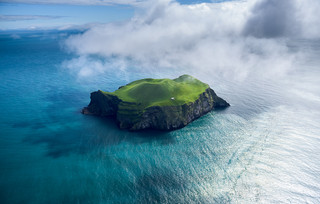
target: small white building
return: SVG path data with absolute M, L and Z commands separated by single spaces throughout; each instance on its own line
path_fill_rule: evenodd
M 173 97 L 171 97 L 171 100 L 175 100 L 175 98 Z

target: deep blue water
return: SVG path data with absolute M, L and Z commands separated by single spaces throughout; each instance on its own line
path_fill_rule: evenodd
M 211 112 L 182 129 L 170 132 L 156 132 L 150 131 L 134 133 L 118 129 L 113 120 L 81 115 L 80 110 L 90 102 L 89 93 L 99 89 L 111 91 L 133 80 L 146 77 L 176 77 L 184 71 L 168 73 L 158 72 L 143 72 L 135 70 L 118 71 L 114 70 L 86 79 L 80 79 L 63 66 L 64 62 L 75 58 L 63 49 L 63 36 L 48 33 L 38 35 L 24 34 L 19 40 L 6 35 L 0 36 L 0 186 L 0 203 L 258 203 L 320 203 L 320 99 L 319 42 L 298 41 L 290 44 L 292 51 L 301 50 L 309 53 L 309 59 L 299 61 L 301 69 L 287 76 L 284 81 L 249 78 L 241 83 L 218 75 L 203 79 L 221 96 L 233 105 L 226 110 Z

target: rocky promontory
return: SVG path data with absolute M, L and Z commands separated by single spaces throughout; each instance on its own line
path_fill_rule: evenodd
M 91 93 L 91 101 L 88 107 L 83 108 L 82 113 L 106 117 L 111 116 L 115 118 L 120 128 L 132 130 L 152 129 L 163 130 L 172 130 L 184 127 L 191 122 L 214 109 L 227 107 L 230 105 L 225 100 L 217 96 L 215 92 L 206 84 L 188 75 L 183 75 L 178 78 L 173 80 L 169 79 L 144 79 L 136 81 L 121 87 L 114 92 L 105 92 L 100 90 Z

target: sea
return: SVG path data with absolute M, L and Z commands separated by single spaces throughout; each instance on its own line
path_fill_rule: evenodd
M 90 78 L 80 78 L 64 65 L 77 56 L 64 49 L 63 41 L 73 33 L 28 31 L 16 34 L 0 33 L 0 203 L 48 204 L 53 203 L 95 203 L 283 203 L 320 203 L 320 40 L 296 40 L 287 44 L 292 52 L 301 51 L 309 57 L 296 61 L 298 69 L 283 78 L 266 78 L 248 77 L 240 82 L 218 73 L 205 79 L 218 95 L 227 100 L 231 105 L 228 109 L 210 112 L 182 129 L 168 132 L 149 131 L 133 132 L 119 129 L 112 119 L 95 117 L 81 114 L 81 109 L 90 103 L 90 93 L 97 90 L 114 91 L 120 86 L 141 78 L 175 78 L 182 74 L 189 74 L 180 69 L 178 73 L 160 71 L 146 72 L 129 69 L 122 71 L 107 71 Z

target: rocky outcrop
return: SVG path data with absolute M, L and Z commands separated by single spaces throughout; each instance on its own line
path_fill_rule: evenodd
M 207 88 L 202 94 L 200 94 L 198 99 L 192 102 L 176 106 L 153 106 L 145 108 L 140 104 L 127 102 L 123 101 L 116 96 L 99 91 L 91 93 L 91 101 L 89 105 L 82 110 L 82 113 L 103 116 L 111 116 L 115 117 L 120 128 L 125 129 L 133 130 L 133 131 L 145 129 L 172 130 L 181 128 L 214 109 L 223 108 L 230 106 L 225 100 L 217 96 L 211 88 Z
M 83 108 L 82 113 L 85 114 L 103 116 L 112 116 L 116 114 L 118 110 L 118 105 L 121 101 L 117 96 L 109 95 L 103 93 L 103 92 L 99 90 L 95 92 L 93 92 L 91 93 L 90 98 L 91 100 L 89 105 L 88 106 L 88 107 Z

